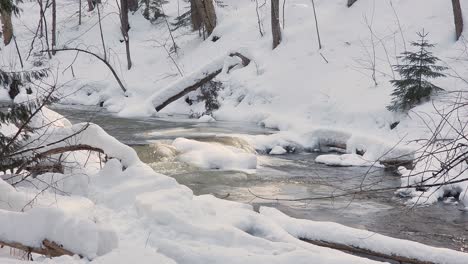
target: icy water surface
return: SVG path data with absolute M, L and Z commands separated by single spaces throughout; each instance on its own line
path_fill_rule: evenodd
M 258 199 L 255 195 L 274 199 L 278 198 L 293 199 L 309 197 L 318 197 L 338 195 L 342 189 L 357 187 L 361 184 L 375 184 L 378 188 L 398 186 L 400 181 L 394 173 L 380 168 L 339 167 L 331 167 L 315 163 L 316 153 L 308 153 L 292 154 L 274 157 L 262 155 L 258 157 L 260 166 L 254 174 L 234 171 L 205 170 L 180 162 L 176 158 L 167 160 L 154 155 L 154 150 L 150 142 L 170 143 L 174 138 L 183 137 L 207 142 L 214 141 L 222 143 L 215 135 L 244 134 L 268 134 L 276 131 L 260 128 L 254 124 L 229 122 L 201 123 L 179 116 L 160 118 L 148 118 L 134 119 L 120 118 L 97 109 L 70 108 L 57 107 L 56 110 L 74 122 L 94 122 L 121 141 L 134 147 L 142 159 L 157 171 L 175 178 L 178 182 L 191 188 L 195 194 L 212 194 L 221 198 L 253 204 L 255 206 L 273 206 L 293 217 L 322 221 L 336 222 L 349 226 L 373 231 L 394 237 L 412 240 L 435 246 L 468 251 L 468 213 L 459 211 L 455 203 L 443 202 L 427 207 L 409 208 L 403 205 L 402 201 L 395 197 L 392 191 L 363 194 L 351 197 L 339 197 L 306 201 L 279 201 Z

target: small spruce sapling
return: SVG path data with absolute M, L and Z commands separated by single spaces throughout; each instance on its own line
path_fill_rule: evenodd
M 447 69 L 447 67 L 436 65 L 439 59 L 432 54 L 429 50 L 435 46 L 426 40 L 428 33 L 422 32 L 417 33 L 420 38 L 420 42 L 411 42 L 411 46 L 419 48 L 416 52 L 409 51 L 403 52 L 400 57 L 402 64 L 394 66 L 396 71 L 400 74 L 401 78 L 402 79 L 390 81 L 395 88 L 392 94 L 393 98 L 391 104 L 386 108 L 389 110 L 395 112 L 406 112 L 417 105 L 428 100 L 433 93 L 440 91 L 444 90 L 443 89 L 431 83 L 430 80 L 446 76 L 442 73 Z

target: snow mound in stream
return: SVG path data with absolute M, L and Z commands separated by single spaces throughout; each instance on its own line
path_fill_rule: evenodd
M 321 155 L 319 156 L 314 160 L 318 163 L 322 163 L 331 166 L 339 166 L 343 167 L 348 166 L 378 166 L 379 164 L 364 159 L 363 157 L 356 154 L 344 154 L 340 155 L 332 154 L 329 154 L 325 155 Z
M 202 168 L 211 169 L 234 170 L 249 170 L 256 169 L 257 165 L 257 158 L 255 154 L 249 153 L 241 149 L 216 143 L 200 142 L 183 138 L 178 138 L 173 142 L 173 146 L 181 153 L 178 158 L 182 161 L 189 163 Z

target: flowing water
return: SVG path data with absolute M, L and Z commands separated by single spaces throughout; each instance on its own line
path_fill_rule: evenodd
M 412 240 L 435 246 L 468 251 L 468 213 L 459 210 L 455 201 L 446 200 L 427 207 L 409 208 L 391 191 L 360 194 L 352 197 L 335 197 L 328 199 L 316 199 L 305 201 L 283 201 L 274 199 L 295 199 L 309 197 L 335 196 L 345 189 L 352 189 L 364 184 L 373 184 L 379 188 L 399 186 L 400 181 L 396 173 L 380 168 L 348 167 L 332 167 L 315 163 L 316 153 L 301 153 L 276 156 L 258 155 L 260 167 L 253 173 L 201 169 L 179 161 L 175 153 L 168 159 L 166 150 L 162 156 L 159 150 L 162 145 L 169 149 L 171 141 L 179 137 L 240 147 L 250 151 L 251 147 L 244 142 L 228 135 L 233 134 L 270 134 L 276 132 L 248 123 L 224 122 L 200 123 L 182 116 L 168 116 L 164 118 L 152 118 L 130 119 L 117 117 L 99 109 L 58 107 L 54 109 L 64 115 L 73 122 L 92 122 L 101 126 L 109 133 L 121 141 L 134 147 L 142 160 L 150 165 L 156 171 L 174 177 L 178 182 L 191 188 L 195 194 L 212 194 L 220 198 L 249 203 L 255 207 L 262 206 L 274 207 L 293 217 L 322 221 L 337 222 L 348 226 L 365 229 L 394 237 Z M 260 196 L 274 200 L 259 199 Z

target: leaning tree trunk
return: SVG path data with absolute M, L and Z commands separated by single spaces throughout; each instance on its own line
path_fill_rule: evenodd
M 347 7 L 351 7 L 357 0 L 348 0 L 347 3 Z
M 196 9 L 198 14 L 197 14 L 200 18 L 201 22 L 204 26 L 209 36 L 211 34 L 216 26 L 217 22 L 217 19 L 213 0 L 193 0 L 191 1 L 192 3 Z M 194 25 L 196 24 L 192 21 L 192 24 Z M 194 14 L 192 14 L 192 20 L 193 18 Z
M 273 44 L 273 49 L 275 49 L 281 42 L 282 38 L 281 34 L 281 30 L 279 16 L 279 0 L 271 0 L 271 24 L 272 28 Z
M 6 11 L 0 11 L 0 21 L 2 25 L 3 39 L 5 46 L 9 44 L 11 42 L 13 35 L 13 27 L 11 17 L 11 13 Z
M 463 20 L 461 7 L 460 2 L 460 0 L 452 0 L 452 3 L 454 15 L 455 28 L 456 34 L 456 40 L 458 41 L 463 31 Z
M 56 43 L 56 37 L 57 39 L 56 32 L 56 0 L 52 0 L 52 37 L 51 43 L 52 47 L 52 54 L 55 55 Z
M 121 5 L 121 9 L 120 12 L 121 12 L 120 16 L 121 22 L 121 29 L 122 35 L 124 39 L 126 50 L 127 62 L 128 70 L 130 70 L 132 66 L 132 61 L 131 61 L 129 37 L 128 33 L 130 28 L 129 26 L 128 15 L 129 9 L 128 4 L 128 0 L 122 0 L 120 1 Z

